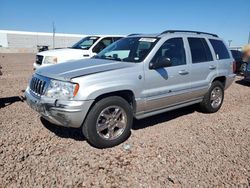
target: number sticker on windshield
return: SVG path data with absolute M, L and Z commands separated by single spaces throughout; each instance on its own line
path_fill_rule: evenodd
M 154 38 L 140 38 L 139 42 L 140 41 L 145 42 L 151 42 L 151 43 L 156 41 L 156 39 Z

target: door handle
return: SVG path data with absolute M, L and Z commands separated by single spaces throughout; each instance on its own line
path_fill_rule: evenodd
M 216 69 L 216 66 L 215 65 L 211 65 L 210 64 L 209 69 L 212 70 Z
M 185 70 L 180 70 L 179 73 L 181 75 L 185 75 L 189 74 L 189 72 Z

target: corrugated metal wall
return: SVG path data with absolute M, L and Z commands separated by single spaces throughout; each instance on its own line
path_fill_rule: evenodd
M 31 48 L 36 49 L 37 47 L 37 45 L 48 45 L 51 49 L 53 45 L 53 37 L 51 36 L 32 35 L 19 34 L 7 34 L 8 47 L 11 48 Z M 60 36 L 56 36 L 55 34 L 55 48 L 59 48 L 68 47 L 75 43 L 81 39 L 81 37 L 76 37 Z

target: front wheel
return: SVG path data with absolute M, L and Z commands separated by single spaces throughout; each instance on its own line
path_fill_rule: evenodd
M 99 101 L 93 106 L 88 115 L 82 127 L 83 134 L 87 139 L 90 144 L 98 148 L 105 148 L 112 147 L 121 143 L 129 137 L 133 120 L 133 115 L 131 107 L 126 100 L 120 97 L 116 96 L 112 96 L 103 99 Z
M 219 81 L 214 81 L 211 86 L 209 90 L 205 96 L 204 96 L 203 100 L 200 104 L 201 110 L 206 113 L 212 113 L 216 112 L 221 108 L 224 98 L 224 89 L 223 84 Z

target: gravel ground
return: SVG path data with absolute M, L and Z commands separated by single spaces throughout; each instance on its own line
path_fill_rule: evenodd
M 116 147 L 102 150 L 95 149 L 87 143 L 79 130 L 59 127 L 52 125 L 41 119 L 39 115 L 28 107 L 21 97 L 32 73 L 32 64 L 35 56 L 31 54 L 0 54 L 0 63 L 3 68 L 3 74 L 0 78 L 0 187 L 121 187 L 193 187 L 232 186 L 241 185 L 245 187 L 250 186 L 250 87 L 238 78 L 234 84 L 226 91 L 224 104 L 219 112 L 214 114 L 205 114 L 198 112 L 195 106 L 180 109 L 135 122 L 132 134 L 126 142 Z

